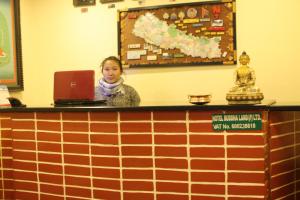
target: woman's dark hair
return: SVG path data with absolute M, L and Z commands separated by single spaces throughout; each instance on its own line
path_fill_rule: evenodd
M 116 58 L 118 57 L 112 56 L 110 56 L 106 58 L 102 61 L 101 66 L 101 72 L 103 69 L 103 65 L 104 67 L 105 62 L 109 60 L 114 61 L 119 65 L 121 73 L 123 72 L 123 67 L 121 62 L 120 59 Z

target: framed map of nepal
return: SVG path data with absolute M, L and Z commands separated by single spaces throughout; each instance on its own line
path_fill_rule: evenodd
M 118 11 L 118 52 L 124 67 L 171 66 L 202 65 L 229 65 L 236 64 L 236 44 L 235 13 L 236 11 L 235 0 L 223 0 L 221 1 L 216 1 L 176 4 L 150 7 L 134 8 Z
M 0 3 L 0 85 L 6 85 L 9 90 L 23 90 L 22 58 L 21 39 L 20 22 L 20 7 L 19 0 L 1 0 Z

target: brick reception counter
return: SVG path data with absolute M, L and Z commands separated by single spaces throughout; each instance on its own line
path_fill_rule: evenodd
M 126 107 L 108 107 L 60 108 L 46 107 L 6 108 L 0 109 L 1 159 L 1 188 L 0 199 L 43 200 L 77 200 L 82 199 L 133 200 L 257 200 L 274 199 L 295 200 L 300 198 L 300 106 L 289 104 L 264 104 L 252 106 L 232 106 L 221 104 L 194 105 L 190 104 L 182 105 L 173 105 Z

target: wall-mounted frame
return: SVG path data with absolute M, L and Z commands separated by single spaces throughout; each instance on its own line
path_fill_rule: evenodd
M 22 60 L 21 35 L 20 22 L 20 4 L 19 0 L 1 0 L 0 3 L 0 85 L 7 85 L 9 90 L 23 90 L 23 83 Z
M 160 66 L 175 66 L 198 65 L 229 65 L 236 64 L 236 22 L 235 18 L 236 8 L 235 0 L 223 0 L 219 1 L 213 1 L 189 3 L 147 7 L 132 8 L 118 11 L 118 52 L 121 60 L 125 67 Z

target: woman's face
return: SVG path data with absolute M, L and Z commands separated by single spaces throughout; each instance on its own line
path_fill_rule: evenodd
M 102 68 L 102 73 L 106 82 L 109 83 L 113 83 L 117 82 L 120 78 L 121 74 L 122 73 L 119 65 L 116 61 L 112 60 L 107 60 L 104 64 Z

